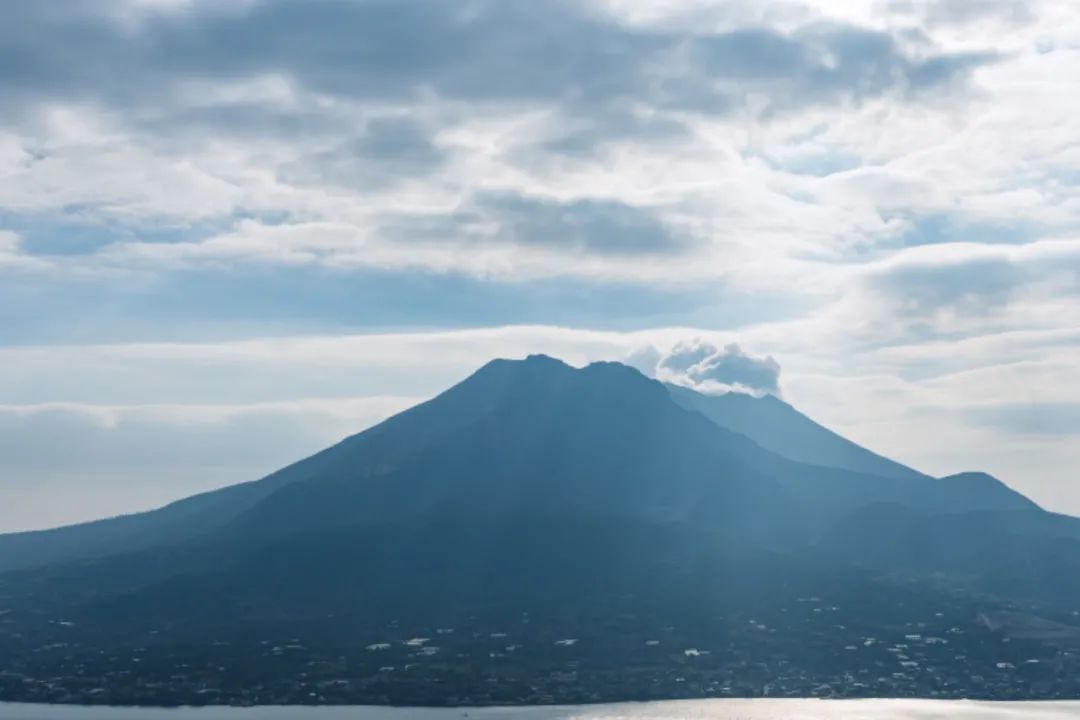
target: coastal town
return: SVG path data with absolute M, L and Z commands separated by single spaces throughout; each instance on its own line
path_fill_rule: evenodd
M 524 612 L 497 625 L 481 623 L 440 627 L 414 627 L 397 621 L 356 635 L 355 641 L 327 632 L 319 645 L 287 636 L 259 638 L 228 636 L 202 644 L 161 643 L 168 630 L 156 631 L 122 651 L 100 652 L 85 646 L 75 622 L 59 619 L 45 622 L 41 639 L 10 634 L 12 612 L 0 617 L 0 699 L 12 701 L 93 704 L 209 705 L 300 704 L 408 704 L 434 705 L 551 704 L 708 697 L 898 697 L 1016 699 L 1075 697 L 1080 691 L 1080 650 L 1069 647 L 1068 632 L 1053 642 L 1011 634 L 989 618 L 935 611 L 872 630 L 862 627 L 827 597 L 805 597 L 752 615 L 743 611 L 687 628 L 657 623 L 655 618 L 623 616 L 596 619 L 596 623 L 559 636 Z

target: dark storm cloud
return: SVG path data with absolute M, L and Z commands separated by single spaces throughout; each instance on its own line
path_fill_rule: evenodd
M 604 253 L 649 253 L 676 250 L 687 243 L 687 239 L 655 217 L 649 210 L 610 200 L 581 199 L 565 202 L 508 194 L 481 197 L 479 205 L 488 216 L 495 219 L 499 226 L 498 237 L 506 241 L 529 245 L 566 246 Z
M 184 79 L 240 79 L 271 73 L 286 75 L 307 90 L 357 100 L 408 100 L 425 91 L 450 99 L 508 102 L 557 102 L 574 115 L 625 118 L 629 104 L 721 114 L 738 105 L 737 96 L 752 90 L 772 95 L 774 110 L 919 88 L 961 77 L 973 66 L 992 59 L 982 54 L 935 55 L 920 61 L 907 57 L 890 34 L 841 25 L 811 26 L 786 34 L 765 27 L 696 35 L 624 26 L 578 2 L 519 0 L 478 0 L 460 3 L 417 0 L 268 0 L 250 3 L 194 3 L 189 8 L 167 11 L 127 10 L 134 18 L 118 21 L 119 5 L 101 0 L 76 0 L 70 3 L 8 3 L 0 33 L 0 77 L 10 104 L 48 98 L 90 99 L 120 107 L 168 101 L 174 82 Z
M 409 98 L 415 91 L 428 88 L 448 97 L 475 99 L 518 99 L 576 95 L 606 98 L 635 91 L 640 64 L 671 43 L 663 38 L 626 32 L 563 4 L 506 0 L 470 3 L 433 2 L 422 0 L 271 0 L 247 4 L 197 3 L 187 10 L 145 15 L 133 29 L 116 22 L 115 4 L 78 0 L 70 6 L 20 2 L 5 8 L 6 19 L 0 40 L 5 51 L 0 76 L 6 86 L 41 95 L 98 96 L 115 101 L 162 92 L 162 81 L 188 77 L 229 79 L 276 72 L 292 77 L 309 89 L 333 95 L 370 99 Z
M 578 199 L 567 201 L 509 193 L 482 193 L 470 199 L 455 211 L 443 214 L 397 215 L 384 219 L 382 230 L 389 237 L 411 242 L 437 242 L 453 240 L 477 244 L 513 244 L 563 250 L 576 250 L 609 255 L 627 255 L 678 252 L 691 246 L 693 238 L 662 221 L 649 209 L 606 199 Z
M 330 147 L 307 155 L 302 160 L 282 168 L 279 172 L 280 179 L 288 183 L 303 184 L 330 184 L 360 189 L 390 185 L 404 178 L 429 174 L 443 165 L 449 155 L 432 141 L 430 131 L 414 120 L 404 117 L 371 119 L 358 135 L 336 143 Z
M 875 279 L 873 287 L 898 306 L 908 318 L 925 318 L 943 310 L 968 315 L 985 315 L 1001 309 L 1030 275 L 1024 268 L 1006 257 L 986 257 L 962 262 L 935 264 L 916 264 L 893 268 Z
M 770 92 L 769 111 L 778 112 L 821 103 L 844 101 L 857 102 L 893 91 L 914 95 L 966 77 L 974 67 L 994 61 L 993 53 L 957 53 L 932 55 L 919 59 L 907 57 L 894 36 L 888 33 L 832 23 L 821 23 L 808 26 L 786 35 L 763 29 L 744 30 L 702 38 L 695 48 L 694 63 L 713 77 L 757 85 Z
M 1038 290 L 1040 286 L 1049 287 L 1062 299 L 1080 291 L 1080 252 L 1070 243 L 1042 242 L 1023 245 L 1019 251 L 1011 252 L 994 245 L 970 245 L 966 256 L 944 254 L 938 258 L 931 254 L 875 269 L 866 278 L 869 288 L 887 301 L 899 317 L 914 322 L 931 319 L 936 315 L 944 313 L 952 317 L 992 317 L 1020 296 Z

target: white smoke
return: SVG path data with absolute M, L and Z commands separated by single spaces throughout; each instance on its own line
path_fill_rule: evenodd
M 650 345 L 634 351 L 624 362 L 659 380 L 689 387 L 708 393 L 741 392 L 756 395 L 771 394 L 781 396 L 779 381 L 781 366 L 772 356 L 755 356 L 745 352 L 737 343 L 729 343 L 720 347 L 708 341 L 696 338 L 680 342 L 665 352 Z

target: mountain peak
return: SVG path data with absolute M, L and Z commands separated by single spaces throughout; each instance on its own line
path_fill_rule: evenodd
M 556 366 L 569 367 L 566 363 L 560 359 L 554 357 L 543 353 L 534 353 L 528 355 L 523 362 L 538 365 L 544 364 Z
M 614 370 L 619 372 L 630 371 L 637 375 L 645 376 L 640 371 L 622 362 L 607 360 L 600 360 L 589 363 L 584 369 L 593 369 L 597 371 Z
M 502 388 L 507 384 L 526 384 L 539 388 L 553 382 L 560 383 L 565 382 L 582 383 L 582 387 L 605 388 L 622 387 L 623 391 L 631 392 L 631 388 L 649 388 L 647 392 L 662 392 L 662 385 L 634 368 L 616 361 L 595 361 L 583 367 L 575 367 L 557 358 L 545 354 L 535 353 L 520 359 L 501 358 L 490 361 L 460 386 L 470 387 L 476 379 Z
M 480 376 L 494 372 L 510 372 L 523 370 L 532 372 L 568 370 L 573 368 L 561 360 L 546 354 L 536 353 L 527 355 L 524 359 L 514 358 L 494 358 L 481 367 L 474 373 L 473 377 Z
M 463 388 L 474 388 L 480 385 L 492 385 L 502 387 L 506 383 L 512 383 L 524 378 L 536 379 L 542 377 L 552 377 L 561 372 L 574 370 L 571 366 L 556 358 L 543 354 L 531 354 L 524 358 L 496 358 L 489 361 L 462 382 L 448 390 L 447 393 L 453 393 Z
M 988 473 L 977 471 L 968 471 L 941 477 L 939 481 L 965 490 L 974 488 L 1000 499 L 1003 508 L 1023 507 L 1034 508 L 1039 507 L 1036 503 L 1010 487 L 1002 481 Z
M 964 471 L 966 472 L 955 473 L 939 478 L 944 481 L 958 481 L 990 483 L 997 483 L 1001 481 L 987 473 L 980 471 Z

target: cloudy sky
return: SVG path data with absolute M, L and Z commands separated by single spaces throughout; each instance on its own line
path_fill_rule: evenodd
M 491 357 L 548 352 L 574 363 L 618 358 L 704 388 L 774 392 L 846 436 L 930 473 L 988 470 L 1051 509 L 1080 513 L 1080 26 L 1075 0 L 446 0 L 74 0 L 5 3 L 0 28 L 0 531 L 42 527 L 150 507 L 201 490 L 256 477 L 443 389 Z

